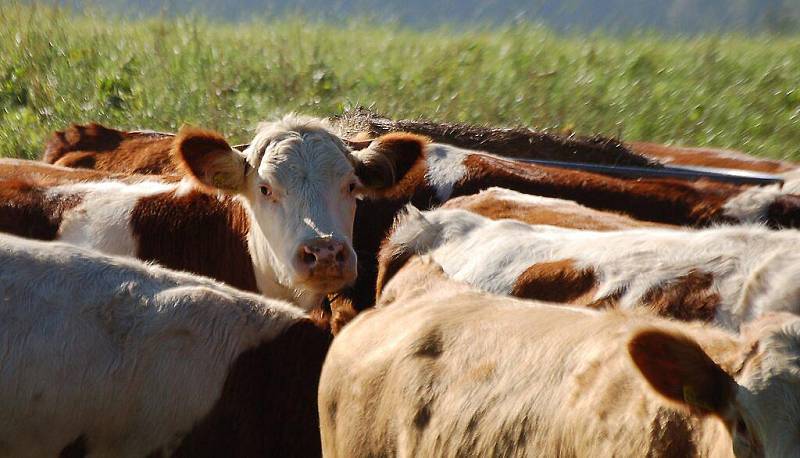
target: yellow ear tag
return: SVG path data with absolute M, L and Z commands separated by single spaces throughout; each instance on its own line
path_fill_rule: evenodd
M 225 186 L 225 179 L 224 174 L 220 173 L 216 173 L 213 178 L 212 180 L 215 187 L 222 188 Z
M 699 398 L 696 390 L 692 386 L 688 385 L 683 385 L 683 397 L 685 402 L 691 406 L 701 408 L 705 410 L 711 411 L 714 409 Z

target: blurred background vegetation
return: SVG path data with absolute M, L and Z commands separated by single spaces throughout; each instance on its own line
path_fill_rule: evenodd
M 193 13 L 216 19 L 239 21 L 262 15 L 279 16 L 288 13 L 299 13 L 308 18 L 339 21 L 354 17 L 367 17 L 380 21 L 395 21 L 408 26 L 427 28 L 445 23 L 469 24 L 499 24 L 524 21 L 541 23 L 558 31 L 591 31 L 598 30 L 624 32 L 639 29 L 657 30 L 672 33 L 702 33 L 726 31 L 768 31 L 774 33 L 791 33 L 800 25 L 800 2 L 795 0 L 336 0 L 61 0 L 56 3 L 80 10 L 89 10 L 99 8 L 129 16 L 142 16 L 161 14 L 173 16 Z
M 729 147 L 760 155 L 800 159 L 800 33 L 797 28 L 799 2 L 778 0 L 670 0 L 568 0 L 561 2 L 406 1 L 387 9 L 385 1 L 340 2 L 339 9 L 324 9 L 322 1 L 311 0 L 289 3 L 242 0 L 191 2 L 118 1 L 25 3 L 0 0 L 0 156 L 39 157 L 47 134 L 72 122 L 98 121 L 115 127 L 174 130 L 186 122 L 223 131 L 232 142 L 246 142 L 256 122 L 290 111 L 326 116 L 363 104 L 392 117 L 421 117 L 446 121 L 529 126 L 536 129 L 614 136 L 624 139 Z

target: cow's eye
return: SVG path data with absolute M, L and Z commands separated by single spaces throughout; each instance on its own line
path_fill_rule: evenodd
M 260 186 L 260 190 L 261 194 L 268 197 L 271 196 L 272 193 L 269 187 L 267 186 Z
M 353 193 L 355 191 L 356 187 L 357 186 L 355 182 L 353 182 L 349 184 L 349 188 L 348 188 L 350 193 Z
M 742 417 L 738 417 L 735 427 L 736 431 L 736 433 L 741 435 L 744 437 L 748 437 L 749 435 L 749 431 L 746 423 Z

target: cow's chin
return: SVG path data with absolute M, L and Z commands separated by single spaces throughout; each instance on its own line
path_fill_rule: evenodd
M 310 294 L 318 294 L 324 296 L 331 293 L 334 293 L 354 284 L 356 276 L 355 274 L 350 275 L 346 274 L 346 275 L 334 277 L 300 279 L 294 283 L 298 286 L 298 289 L 307 291 Z
M 294 303 L 300 307 L 308 311 L 321 306 L 324 300 L 327 295 L 341 290 L 353 284 L 355 280 L 355 274 L 350 278 L 343 278 L 319 280 L 308 280 L 295 282 Z

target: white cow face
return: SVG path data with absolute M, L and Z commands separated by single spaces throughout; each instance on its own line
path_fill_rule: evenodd
M 659 331 L 646 331 L 633 338 L 629 346 L 634 363 L 657 392 L 701 415 L 711 414 L 720 418 L 730 432 L 731 444 L 716 444 L 723 449 L 726 455 L 731 452 L 737 457 L 775 457 L 800 456 L 800 318 L 784 313 L 761 318 L 742 329 L 743 344 L 738 350 L 738 354 L 725 354 L 727 370 L 723 370 L 697 344 L 686 337 L 673 335 Z
M 279 281 L 286 285 L 299 285 L 304 288 L 322 292 L 333 292 L 354 281 L 356 274 L 356 256 L 351 243 L 357 195 L 362 191 L 362 183 L 356 175 L 350 152 L 339 139 L 318 125 L 285 127 L 280 124 L 264 124 L 245 153 L 252 170 L 247 176 L 245 195 L 261 231 L 265 237 Z
M 751 349 L 737 378 L 737 388 L 731 425 L 734 452 L 737 457 L 777 457 L 800 456 L 800 318 L 789 314 L 780 313 L 760 319 L 744 327 L 741 333 L 752 342 Z
M 318 299 L 324 294 L 336 291 L 352 283 L 356 276 L 356 255 L 352 245 L 353 225 L 357 198 L 369 188 L 387 189 L 401 177 L 393 163 L 400 157 L 407 163 L 411 155 L 413 160 L 423 157 L 424 139 L 407 135 L 398 138 L 398 134 L 377 139 L 365 149 L 354 153 L 319 120 L 288 115 L 281 121 L 261 124 L 251 144 L 241 154 L 228 146 L 199 154 L 183 150 L 182 157 L 189 170 L 204 186 L 239 195 L 251 212 L 249 248 L 255 264 L 269 265 L 274 275 L 273 279 L 258 279 L 262 292 L 269 290 L 268 281 L 274 281 L 298 292 L 295 297 L 311 294 Z

